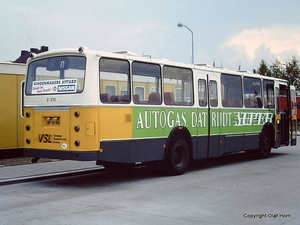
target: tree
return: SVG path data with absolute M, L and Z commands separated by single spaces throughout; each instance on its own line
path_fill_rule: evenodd
M 299 63 L 295 56 L 293 56 L 292 60 L 286 63 L 285 66 L 285 72 L 283 77 L 282 78 L 290 81 L 291 84 L 295 86 L 297 90 L 300 90 L 300 80 L 299 82 L 300 76 L 300 72 Z
M 293 56 L 291 61 L 284 63 L 280 62 L 277 58 L 269 67 L 267 64 L 264 60 L 261 60 L 259 67 L 256 72 L 262 75 L 274 77 L 287 80 L 291 83 L 290 84 L 295 86 L 298 91 L 300 90 L 300 69 L 299 62 L 295 56 Z
M 282 63 L 277 59 L 271 64 L 270 69 L 270 73 L 272 77 L 284 79 L 283 76 L 284 78 L 284 72 L 285 74 L 284 68 L 284 64 Z
M 263 75 L 267 76 L 271 76 L 270 70 L 265 60 L 262 59 L 260 63 L 260 65 L 258 69 L 257 68 L 257 73 Z

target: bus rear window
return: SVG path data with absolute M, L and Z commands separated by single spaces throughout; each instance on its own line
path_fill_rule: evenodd
M 85 73 L 86 65 L 86 61 L 85 57 L 77 56 L 64 56 L 62 57 L 55 57 L 43 59 L 30 63 L 28 69 L 27 75 L 26 90 L 26 94 L 30 95 L 49 94 L 79 93 L 83 91 Z

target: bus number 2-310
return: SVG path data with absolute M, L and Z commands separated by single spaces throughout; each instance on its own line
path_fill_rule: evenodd
M 55 102 L 56 100 L 56 98 L 47 98 L 47 102 Z

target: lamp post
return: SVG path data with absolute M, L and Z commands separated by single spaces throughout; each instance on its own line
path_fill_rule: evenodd
M 186 28 L 191 32 L 192 36 L 192 64 L 194 64 L 194 46 L 193 33 L 191 29 L 185 25 L 181 23 L 178 23 L 177 26 L 180 27 L 185 27 Z

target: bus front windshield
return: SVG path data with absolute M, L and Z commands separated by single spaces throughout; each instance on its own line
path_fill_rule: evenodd
M 64 56 L 60 57 L 54 57 L 38 60 L 30 63 L 28 68 L 26 84 L 26 94 L 29 95 L 52 94 L 78 93 L 83 91 L 86 65 L 86 58 L 81 56 Z

